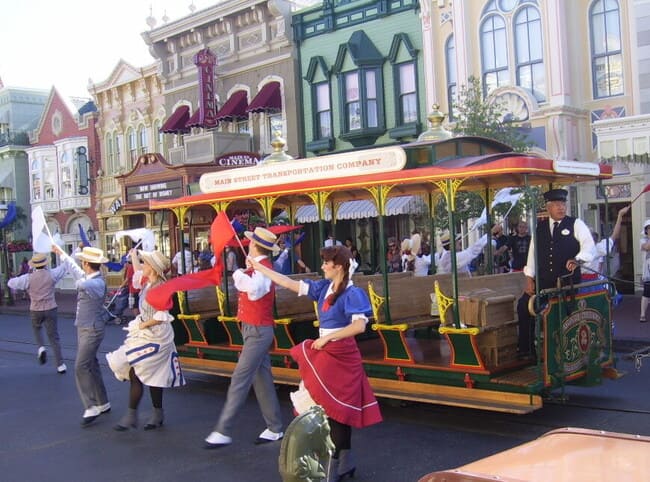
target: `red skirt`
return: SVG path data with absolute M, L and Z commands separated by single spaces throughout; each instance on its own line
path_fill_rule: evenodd
M 353 337 L 327 343 L 321 351 L 310 348 L 314 340 L 307 340 L 291 349 L 291 355 L 298 364 L 300 374 L 306 388 L 315 402 L 322 406 L 328 416 L 340 423 L 360 428 L 379 423 L 382 419 L 378 403 L 373 393 L 362 365 L 361 355 Z

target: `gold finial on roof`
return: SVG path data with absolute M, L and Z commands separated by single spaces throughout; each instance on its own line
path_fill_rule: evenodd
M 274 131 L 274 137 L 271 143 L 273 149 L 273 153 L 263 159 L 260 163 L 261 164 L 276 162 L 288 161 L 294 158 L 283 151 L 286 144 L 286 140 L 281 137 L 281 131 Z
M 454 136 L 452 133 L 441 126 L 445 116 L 439 109 L 439 104 L 433 104 L 432 110 L 427 117 L 430 124 L 429 129 L 420 134 L 417 141 L 436 141 L 448 139 Z

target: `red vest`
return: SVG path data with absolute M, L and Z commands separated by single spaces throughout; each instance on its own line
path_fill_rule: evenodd
M 237 318 L 241 321 L 252 325 L 273 326 L 274 324 L 273 312 L 274 292 L 274 284 L 271 282 L 271 287 L 269 292 L 261 298 L 255 301 L 250 301 L 246 292 L 240 292 L 238 299 L 238 309 Z M 260 262 L 272 270 L 272 265 L 269 258 L 265 258 Z M 250 276 L 254 270 L 246 270 L 245 273 Z

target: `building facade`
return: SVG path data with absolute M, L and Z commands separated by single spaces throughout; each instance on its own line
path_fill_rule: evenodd
M 96 237 L 98 230 L 96 211 L 92 201 L 96 193 L 97 187 L 91 174 L 98 164 L 100 157 L 100 147 L 96 129 L 97 111 L 94 104 L 87 99 L 67 99 L 53 87 L 37 126 L 30 134 L 30 147 L 26 149 L 29 175 L 29 184 L 30 211 L 39 206 L 44 213 L 49 230 L 52 235 L 59 234 L 67 252 L 71 254 L 82 240 L 81 229 L 92 245 L 97 243 Z M 72 279 L 68 278 L 61 286 L 64 289 L 73 288 Z
M 278 134 L 286 139 L 286 150 L 296 157 L 301 153 L 300 123 L 297 114 L 299 108 L 290 25 L 290 3 L 283 0 L 225 2 L 195 13 L 142 34 L 158 64 L 166 117 L 159 130 L 163 135 L 162 148 L 166 161 L 175 168 L 182 168 L 188 173 L 186 194 L 199 193 L 195 183 L 203 172 L 255 164 L 263 157 L 273 152 L 272 141 Z M 206 212 L 186 220 L 181 210 L 169 219 L 169 231 L 178 235 L 171 239 L 171 255 L 186 241 L 195 252 L 206 247 L 208 229 L 215 212 Z
M 471 75 L 479 79 L 487 99 L 501 104 L 508 118 L 521 124 L 537 146 L 534 150 L 551 159 L 593 161 L 616 156 L 610 148 L 605 156 L 599 146 L 603 129 L 597 126 L 604 119 L 621 119 L 641 113 L 644 105 L 641 69 L 648 70 L 639 54 L 644 58 L 642 18 L 647 18 L 648 1 L 630 0 L 475 0 L 470 2 L 453 0 L 423 3 L 421 16 L 425 47 L 427 103 L 439 103 L 453 122 L 452 103 Z M 602 233 L 610 232 L 618 210 L 629 202 L 648 182 L 645 166 L 618 165 L 612 180 L 605 183 L 606 200 L 599 187 L 593 185 L 569 186 L 573 214 L 580 216 L 595 230 Z M 632 223 L 624 226 L 620 242 L 621 258 L 621 277 L 639 279 L 637 231 L 647 213 L 633 212 Z
M 370 1 L 334 2 L 326 1 L 298 12 L 293 16 L 294 36 L 299 53 L 299 76 L 301 85 L 305 147 L 308 155 L 317 155 L 350 149 L 415 140 L 426 124 L 424 55 L 419 17 L 419 4 L 417 0 L 400 0 L 396 2 Z
M 16 251 L 8 249 L 13 244 L 17 245 L 28 246 L 31 233 L 30 212 L 30 196 L 27 187 L 29 183 L 29 167 L 26 150 L 29 146 L 29 133 L 38 123 L 48 98 L 48 91 L 24 88 L 4 87 L 0 80 L 0 211 L 6 212 L 8 202 L 15 201 L 25 217 L 5 231 L 5 238 L 1 241 L 7 245 L 7 264 L 3 263 L 3 271 L 15 272 L 18 265 L 23 257 L 29 257 L 31 253 L 27 251 Z
M 154 230 L 159 247 L 165 248 L 160 231 L 165 231 L 166 226 L 161 224 L 154 214 L 143 208 L 133 209 L 125 200 L 124 184 L 119 182 L 120 176 L 126 176 L 135 170 L 140 157 L 146 154 L 160 152 L 164 158 L 164 140 L 160 129 L 166 116 L 162 89 L 156 63 L 138 69 L 121 59 L 106 80 L 88 86 L 99 111 L 97 132 L 100 143 L 101 162 L 95 168 L 97 190 L 94 204 L 98 214 L 99 234 L 99 245 L 113 261 L 118 261 L 131 245 L 129 240 L 117 239 L 115 235 L 118 231 L 146 227 Z M 110 274 L 108 280 L 111 285 L 120 285 L 122 274 Z

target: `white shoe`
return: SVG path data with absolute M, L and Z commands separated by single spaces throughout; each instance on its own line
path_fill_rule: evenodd
M 110 401 L 105 404 L 101 405 L 96 405 L 95 408 L 97 408 L 100 412 L 101 414 L 109 412 L 111 409 Z
M 47 353 L 45 347 L 41 346 L 40 346 L 38 350 L 38 354 L 37 356 L 40 364 L 45 364 L 47 359 Z
M 254 444 L 262 444 L 277 441 L 283 438 L 283 432 L 276 433 L 272 431 L 267 428 L 259 435 Z
M 60 374 L 65 374 L 67 370 L 67 367 L 64 362 L 57 367 L 57 372 Z
M 81 424 L 82 426 L 86 426 L 93 422 L 100 414 L 101 416 L 101 412 L 97 406 L 92 406 L 84 411 Z
M 206 449 L 218 448 L 232 443 L 232 438 L 228 436 L 224 435 L 217 431 L 212 431 L 209 435 L 205 440 L 206 443 L 205 446 Z

